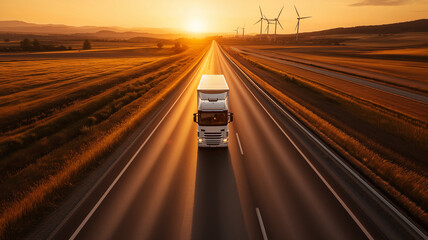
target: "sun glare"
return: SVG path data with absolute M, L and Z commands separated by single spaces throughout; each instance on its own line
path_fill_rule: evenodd
M 187 29 L 188 31 L 196 33 L 204 32 L 204 26 L 203 22 L 199 19 L 193 19 L 189 21 Z

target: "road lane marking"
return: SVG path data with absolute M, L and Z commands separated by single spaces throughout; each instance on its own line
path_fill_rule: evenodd
M 236 131 L 237 141 L 238 139 L 238 144 L 240 149 L 241 155 L 245 155 L 244 154 L 241 144 L 238 133 Z
M 301 69 L 331 77 L 339 79 L 345 81 L 370 88 L 400 97 L 406 98 L 410 100 L 426 104 L 428 102 L 428 98 L 423 95 L 418 94 L 403 90 L 383 84 L 378 83 L 370 81 L 372 78 L 365 76 L 360 76 L 356 75 L 356 77 L 352 76 L 354 74 L 343 71 L 325 68 L 318 66 L 311 66 L 307 64 L 293 60 L 289 60 L 281 58 L 276 58 L 251 52 L 245 51 L 247 54 L 273 61 L 283 64 L 293 66 Z M 236 50 L 240 51 L 239 49 Z
M 405 223 L 418 235 L 423 239 L 428 239 L 426 235 L 411 221 L 401 212 L 394 206 L 383 196 L 370 185 L 351 168 L 339 157 L 332 151 L 322 142 L 308 130 L 297 120 L 290 114 L 286 111 L 279 105 L 262 89 L 235 63 L 224 53 L 223 49 L 221 49 L 223 53 L 228 59 L 251 83 L 255 87 L 272 103 L 279 109 L 307 134 L 310 138 L 316 142 L 327 152 L 344 168 L 367 189 L 393 212 Z M 284 133 L 282 129 L 267 111 L 261 104 L 255 96 L 244 83 L 246 87 L 256 100 L 268 114 L 275 123 L 280 129 Z
M 74 240 L 85 225 L 89 220 L 94 213 L 101 204 L 118 181 L 134 160 L 139 153 L 162 123 L 166 117 L 180 99 L 189 86 L 193 81 L 195 77 L 195 76 L 200 70 L 201 66 L 206 65 L 201 63 L 200 63 L 197 69 L 183 91 L 182 91 L 178 97 L 169 109 L 156 126 L 153 130 L 145 140 L 122 170 L 99 200 L 98 201 L 75 231 L 69 239 L 70 240 Z
M 369 240 L 375 240 L 368 231 L 351 210 L 326 180 L 314 166 L 303 152 L 291 138 L 282 128 L 278 123 L 261 103 L 251 91 L 241 78 L 238 77 L 246 88 L 267 114 L 284 135 L 291 143 L 317 175 L 338 201 L 351 217 L 354 221 L 360 228 Z M 262 94 L 266 96 L 269 100 L 275 104 L 289 117 L 302 128 L 303 128 L 291 115 L 286 112 L 267 95 L 261 88 L 257 86 L 247 74 L 242 70 L 225 54 L 224 55 L 228 58 L 231 63 L 235 65 L 248 80 L 252 82 L 254 86 L 258 88 Z M 309 132 L 305 131 L 306 133 L 310 134 Z M 317 143 L 321 144 L 318 140 Z
M 268 239 L 265 228 L 261 214 L 259 208 L 256 208 L 256 212 L 258 219 L 261 230 L 263 236 L 263 240 L 268 240 Z

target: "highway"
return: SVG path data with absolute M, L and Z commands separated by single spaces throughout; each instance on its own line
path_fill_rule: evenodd
M 385 82 L 393 82 L 399 80 L 390 80 L 391 76 L 382 75 L 383 79 L 377 75 L 375 76 L 383 81 L 376 81 L 359 76 L 372 76 L 372 73 L 357 69 L 348 68 L 326 64 L 311 60 L 298 58 L 270 52 L 235 46 L 230 48 L 234 50 L 256 58 L 259 63 L 278 69 L 289 74 L 314 83 L 328 89 L 339 92 L 347 96 L 357 97 L 359 99 L 366 102 L 365 104 L 374 103 L 381 108 L 385 108 L 397 113 L 403 114 L 410 117 L 424 122 L 428 122 L 428 96 L 422 93 L 418 93 L 408 89 L 398 87 Z M 400 83 L 410 83 L 410 80 L 404 80 Z
M 130 144 L 113 153 L 116 162 L 84 195 L 67 216 L 58 221 L 48 239 L 419 239 L 426 239 L 425 231 L 416 225 L 356 173 L 349 171 L 350 167 L 292 119 L 262 93 L 230 62 L 217 43 L 214 41 L 201 62 L 178 91 L 141 131 L 134 134 Z M 196 139 L 196 124 L 192 120 L 192 114 L 196 112 L 196 89 L 202 74 L 224 74 L 229 86 L 231 109 L 235 117 L 230 127 L 230 143 L 228 148 L 216 149 L 198 149 Z
M 285 56 L 281 55 L 278 59 L 278 55 L 266 53 L 263 54 L 251 52 L 245 47 L 245 51 L 236 48 L 232 48 L 236 51 L 240 52 L 261 58 L 296 67 L 309 71 L 340 79 L 346 80 L 346 81 L 386 92 L 417 101 L 428 103 L 428 97 L 425 95 L 405 90 L 395 87 L 380 83 L 377 83 L 369 80 L 343 73 L 341 72 L 347 72 L 353 74 L 366 76 L 374 78 L 374 79 L 379 78 L 386 82 L 391 78 L 397 81 L 406 81 L 406 79 L 401 79 L 379 74 L 369 73 L 360 70 L 352 69 L 334 65 L 320 63 L 304 59 L 300 59 L 295 57 Z M 329 69 L 333 69 L 337 71 L 327 70 Z

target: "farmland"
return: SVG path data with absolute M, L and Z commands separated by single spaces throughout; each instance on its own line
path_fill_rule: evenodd
M 414 41 L 406 42 L 407 46 L 391 44 L 395 41 L 387 41 L 382 45 L 378 39 L 376 43 L 367 35 L 347 45 L 331 46 L 308 45 L 302 46 L 243 45 L 237 46 L 229 42 L 225 47 L 229 53 L 253 79 L 292 112 L 321 137 L 352 163 L 354 167 L 367 176 L 422 222 L 427 222 L 426 214 L 427 180 L 426 156 L 427 128 L 427 103 L 410 100 L 340 80 L 336 78 L 308 71 L 272 60 L 277 59 L 284 61 L 304 63 L 311 66 L 320 66 L 325 69 L 343 73 L 349 69 L 383 75 L 387 80 L 371 79 L 369 80 L 423 94 L 427 91 L 426 76 L 427 63 L 419 57 L 426 53 L 426 46 L 419 44 L 414 45 Z M 271 57 L 268 59 L 257 56 L 252 53 Z M 412 48 L 416 51 L 399 51 Z M 391 38 L 402 38 L 403 36 L 391 36 Z M 420 35 L 414 38 L 421 40 Z
M 110 44 L 85 51 L 78 50 L 59 52 L 18 53 L 0 54 L 0 113 L 0 167 L 3 173 L 0 179 L 0 234 L 10 236 L 31 225 L 48 209 L 54 207 L 56 202 L 65 196 L 65 191 L 102 162 L 103 157 L 109 152 L 158 105 L 164 101 L 181 82 L 180 81 L 200 59 L 206 48 L 205 42 L 199 43 L 187 43 L 188 50 L 178 51 L 167 44 L 161 49 L 152 44 L 133 44 L 114 46 Z

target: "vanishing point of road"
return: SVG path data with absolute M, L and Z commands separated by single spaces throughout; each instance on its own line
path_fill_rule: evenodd
M 49 239 L 403 239 L 426 238 L 426 233 L 410 220 L 387 199 L 313 135 L 286 113 L 252 83 L 250 79 L 235 66 L 217 43 L 213 42 L 198 65 L 189 75 L 181 87 L 154 116 L 150 123 L 132 136 L 132 141 L 113 154 L 115 162 L 72 208 L 57 224 Z M 236 116 L 230 127 L 230 143 L 228 148 L 218 149 L 198 149 L 196 139 L 196 125 L 192 120 L 192 115 L 196 110 L 196 89 L 202 74 L 224 74 L 230 89 L 231 112 Z

